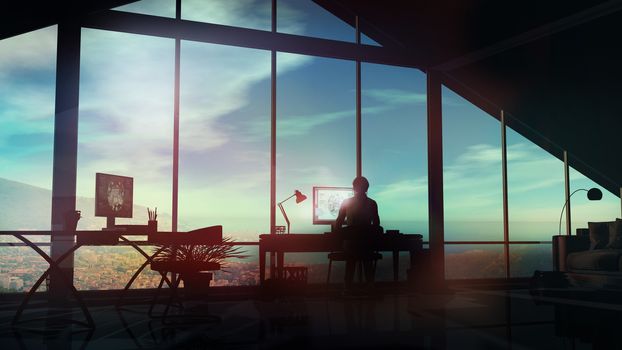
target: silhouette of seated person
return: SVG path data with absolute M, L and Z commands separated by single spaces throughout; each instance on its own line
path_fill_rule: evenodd
M 364 177 L 357 177 L 352 181 L 354 196 L 343 201 L 340 208 L 338 216 L 335 223 L 335 230 L 341 237 L 343 241 L 343 248 L 347 257 L 346 262 L 345 281 L 346 289 L 350 289 L 352 285 L 357 260 L 362 260 L 367 284 L 373 283 L 374 277 L 374 272 L 372 268 L 372 263 L 374 252 L 374 237 L 382 233 L 383 229 L 380 225 L 377 203 L 366 195 L 369 187 L 369 181 Z M 348 225 L 343 227 L 344 223 Z

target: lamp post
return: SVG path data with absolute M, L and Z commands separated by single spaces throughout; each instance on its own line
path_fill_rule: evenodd
M 307 196 L 303 194 L 298 190 L 295 190 L 294 194 L 290 196 L 284 200 L 278 203 L 278 206 L 280 210 L 283 215 L 287 225 L 287 231 L 288 235 L 290 232 L 290 222 L 287 216 L 282 204 L 288 200 L 295 196 L 296 198 L 296 203 L 299 203 L 307 199 Z
M 589 200 L 596 201 L 602 199 L 602 192 L 600 189 L 596 188 L 592 188 L 590 189 L 578 189 L 572 192 L 566 201 L 563 207 L 560 215 L 559 226 L 559 235 L 561 235 L 561 221 L 563 216 L 564 210 L 569 202 L 571 197 L 577 192 L 582 191 L 586 191 L 587 193 L 587 197 Z M 570 235 L 570 231 L 568 231 L 566 235 Z M 568 227 L 570 227 L 570 223 L 569 222 Z

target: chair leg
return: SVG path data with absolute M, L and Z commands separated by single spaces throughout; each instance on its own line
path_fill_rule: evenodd
M 153 315 L 153 311 L 154 307 L 157 302 L 161 289 L 165 280 L 164 274 L 163 276 L 161 273 L 162 276 L 157 289 L 156 288 L 156 293 L 151 303 L 150 307 L 148 311 L 148 316 L 152 318 L 154 317 Z
M 174 300 L 176 300 L 177 296 L 178 288 L 181 281 L 181 278 L 178 277 L 173 283 L 173 286 L 169 299 L 162 316 L 162 322 L 166 324 L 166 319 L 168 315 L 170 307 Z
M 330 280 L 331 271 L 332 265 L 332 259 L 329 259 L 328 271 L 327 276 L 326 284 L 329 284 Z
M 363 262 L 364 261 L 361 260 L 357 261 L 356 265 L 358 265 L 358 271 L 359 283 L 362 283 L 363 281 L 363 268 L 364 270 Z

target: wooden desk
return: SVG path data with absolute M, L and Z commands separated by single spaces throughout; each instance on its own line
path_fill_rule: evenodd
M 284 253 L 289 252 L 329 252 L 342 250 L 342 240 L 335 234 L 264 234 L 259 236 L 259 252 L 260 284 L 264 284 L 265 276 L 266 252 L 277 253 L 277 258 L 276 271 L 282 271 L 284 266 Z M 416 254 L 422 250 L 422 236 L 419 234 L 382 234 L 377 237 L 374 246 L 377 251 L 390 251 L 393 255 L 393 263 L 394 281 L 398 281 L 399 269 L 399 251 L 408 251 L 410 254 L 410 262 L 412 267 Z M 271 269 L 271 277 L 274 278 L 276 272 Z

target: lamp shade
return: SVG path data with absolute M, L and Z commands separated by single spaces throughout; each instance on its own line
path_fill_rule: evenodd
M 299 203 L 307 199 L 307 196 L 303 194 L 298 190 L 295 190 L 296 202 L 297 203 Z M 602 194 L 601 195 L 602 197 Z
M 588 190 L 587 197 L 590 200 L 601 200 L 603 195 L 601 190 L 597 188 L 592 188 Z

